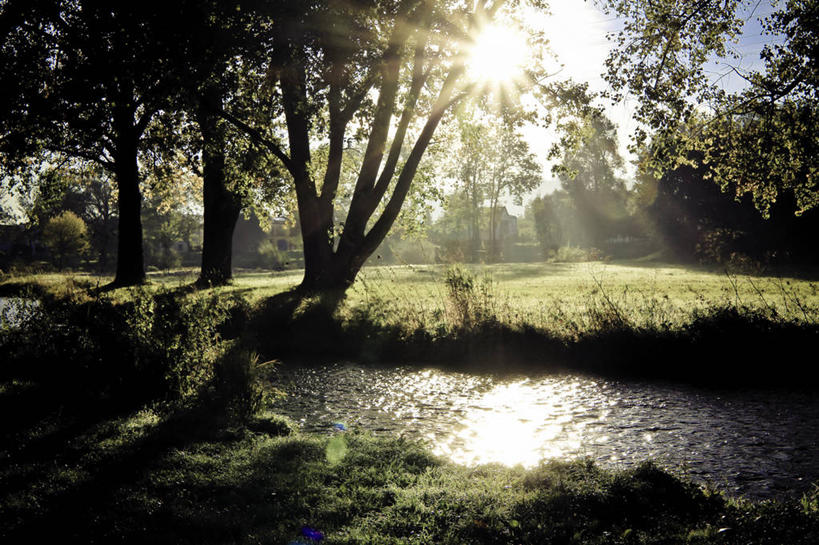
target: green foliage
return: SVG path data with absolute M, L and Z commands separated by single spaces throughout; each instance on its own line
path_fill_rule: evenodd
M 577 263 L 595 261 L 599 261 L 603 258 L 600 250 L 594 248 L 586 249 L 578 247 L 566 246 L 560 246 L 551 258 L 554 262 Z
M 459 266 L 452 266 L 446 270 L 444 280 L 447 290 L 447 304 L 455 327 L 464 330 L 470 330 L 497 321 L 494 302 L 494 288 L 492 278 L 487 275 L 477 278 L 468 270 Z
M 275 246 L 271 240 L 265 239 L 260 242 L 258 248 L 258 265 L 264 268 L 279 270 L 283 269 L 284 265 L 287 261 L 287 257 L 286 253 L 281 251 Z
M 802 496 L 800 499 L 800 504 L 805 514 L 807 515 L 819 513 L 819 484 L 814 483 L 810 491 Z
M 245 422 L 258 413 L 274 399 L 278 392 L 273 389 L 271 375 L 275 361 L 260 363 L 258 355 L 235 346 L 220 357 L 215 364 L 214 375 L 208 398 L 220 408 L 220 412 L 233 421 Z
M 44 244 L 48 247 L 54 257 L 55 265 L 61 270 L 69 259 L 81 257 L 88 248 L 87 229 L 84 221 L 71 211 L 65 211 L 50 219 L 44 227 L 42 236 Z
M 645 3 L 639 0 L 599 0 L 608 12 L 625 17 L 623 29 L 615 35 L 615 47 L 607 61 L 607 77 L 614 99 L 630 93 L 641 101 L 636 118 L 646 126 L 637 133 L 638 146 L 651 139 L 652 159 L 643 165 L 658 173 L 688 163 L 692 150 L 702 153 L 703 163 L 711 166 L 714 181 L 740 195 L 750 193 L 759 208 L 766 216 L 775 200 L 788 193 L 795 194 L 798 214 L 819 204 L 816 124 L 819 104 L 816 93 L 819 80 L 816 44 L 817 1 L 809 0 L 777 2 L 772 13 L 759 17 L 764 35 L 771 38 L 760 54 L 765 68 L 741 75 L 747 85 L 739 92 L 725 93 L 719 78 L 709 78 L 706 63 L 717 60 L 729 67 L 736 56 L 730 47 L 742 30 L 747 10 L 753 13 L 759 3 L 743 0 L 691 2 L 682 3 L 671 0 Z M 696 112 L 699 104 L 708 104 L 711 114 L 702 117 Z
M 140 288 L 131 293 L 128 301 L 120 303 L 103 296 L 89 298 L 80 291 L 61 297 L 45 297 L 27 313 L 17 326 L 3 330 L 0 343 L 7 355 L 3 374 L 25 377 L 53 388 L 64 388 L 80 401 L 91 399 L 126 404 L 151 400 L 192 401 L 213 381 L 215 365 L 222 353 L 219 330 L 226 320 L 231 303 L 229 299 L 217 296 L 195 296 L 187 298 L 163 291 L 152 293 Z

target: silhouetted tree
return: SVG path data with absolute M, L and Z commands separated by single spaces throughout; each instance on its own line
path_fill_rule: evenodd
M 137 284 L 144 280 L 144 272 L 140 210 L 141 204 L 139 154 L 149 148 L 156 152 L 169 148 L 168 138 L 174 138 L 174 132 L 167 127 L 174 121 L 165 108 L 172 91 L 178 84 L 165 61 L 169 47 L 166 25 L 174 23 L 160 2 L 111 3 L 102 1 L 80 0 L 70 2 L 9 0 L 1 6 L 0 20 L 4 29 L 0 64 L 8 63 L 14 68 L 3 70 L 0 85 L 8 96 L 0 144 L 8 157 L 29 157 L 43 151 L 97 163 L 113 175 L 117 183 L 118 213 L 118 246 L 115 285 Z
M 729 42 L 740 35 L 748 10 L 753 11 L 760 2 L 745 0 L 700 0 L 692 3 L 673 0 L 597 0 L 611 12 L 625 17 L 623 29 L 616 36 L 616 45 L 608 60 L 607 78 L 617 99 L 629 92 L 640 101 L 636 116 L 644 128 L 638 131 L 638 143 L 651 138 L 652 154 L 645 166 L 661 172 L 688 162 L 691 153 L 699 153 L 716 183 L 739 194 L 750 193 L 764 215 L 780 195 L 795 198 L 794 212 L 803 212 L 819 204 L 819 133 L 815 130 L 819 120 L 819 55 L 816 45 L 819 41 L 819 0 L 793 0 L 777 3 L 772 13 L 760 19 L 765 33 L 780 38 L 762 48 L 763 69 L 746 74 L 736 71 L 748 84 L 741 92 L 728 93 L 707 73 L 705 64 L 716 57 L 730 59 Z M 698 118 L 697 107 L 708 103 L 712 115 Z

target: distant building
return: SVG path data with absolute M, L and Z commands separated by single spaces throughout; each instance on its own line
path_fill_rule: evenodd
M 302 244 L 298 224 L 294 225 L 283 217 L 276 217 L 270 218 L 270 226 L 267 230 L 263 229 L 257 216 L 254 214 L 247 218 L 240 216 L 234 229 L 233 242 L 233 255 L 235 264 L 239 266 L 268 268 L 274 265 L 270 256 L 265 257 L 260 255 L 260 251 L 266 251 L 264 243 L 268 242 L 279 252 L 280 266 L 297 266 L 303 258 L 302 253 Z
M 517 217 L 508 213 L 506 207 L 499 207 L 496 212 L 496 216 L 494 224 L 494 238 L 499 241 L 516 239 L 518 235 Z M 484 241 L 490 241 L 492 238 L 488 229 L 484 232 L 485 236 Z M 491 209 L 487 208 L 486 213 L 487 217 L 491 218 Z

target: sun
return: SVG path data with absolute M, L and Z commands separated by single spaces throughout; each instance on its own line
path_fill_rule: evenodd
M 504 85 L 513 83 L 517 79 L 521 77 L 528 52 L 526 40 L 522 33 L 512 28 L 499 25 L 487 25 L 479 33 L 470 45 L 466 62 L 467 71 L 471 79 L 479 83 Z

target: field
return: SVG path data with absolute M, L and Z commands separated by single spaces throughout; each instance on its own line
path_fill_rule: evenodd
M 446 280 L 450 267 L 437 265 L 365 267 L 348 293 L 340 311 L 343 317 L 357 310 L 365 312 L 384 324 L 432 330 L 449 329 L 462 321 L 463 304 L 472 305 L 485 315 L 511 326 L 527 325 L 559 334 L 573 335 L 610 326 L 612 321 L 628 327 L 678 328 L 690 323 L 693 318 L 716 308 L 732 308 L 759 312 L 776 319 L 804 323 L 819 323 L 819 283 L 804 274 L 746 275 L 712 269 L 686 267 L 678 265 L 631 262 L 593 263 L 532 263 L 458 266 L 456 272 L 472 282 L 466 291 L 454 292 Z M 278 272 L 239 270 L 231 286 L 218 288 L 219 292 L 240 294 L 252 304 L 296 287 L 301 279 L 301 271 Z M 0 284 L 0 294 L 13 294 L 26 286 L 44 290 L 64 291 L 76 285 L 102 286 L 111 278 L 82 274 L 42 274 L 5 278 Z M 197 270 L 178 270 L 170 272 L 149 274 L 151 286 L 170 289 L 184 288 L 195 280 Z

